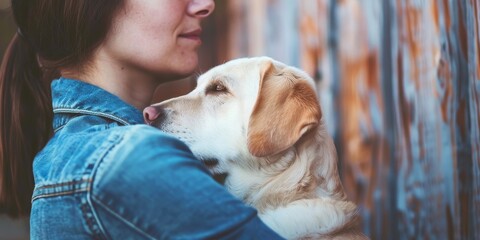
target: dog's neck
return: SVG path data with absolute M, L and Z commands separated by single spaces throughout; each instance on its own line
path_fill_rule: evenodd
M 316 191 L 318 196 L 330 197 L 339 200 L 346 200 L 346 195 L 343 188 L 338 171 L 338 162 L 336 149 L 333 140 L 326 130 L 326 127 L 320 126 L 314 133 L 314 137 L 310 138 L 306 138 L 306 141 L 302 146 L 306 148 L 301 152 L 312 155 L 304 157 L 314 162 L 311 166 L 316 172 L 318 187 L 317 185 Z
M 267 208 L 281 206 L 296 200 L 307 198 L 326 197 L 344 201 L 346 197 L 338 174 L 337 165 L 337 156 L 334 144 L 324 127 L 319 127 L 308 133 L 293 146 L 280 154 L 266 158 L 260 159 L 252 157 L 249 163 L 262 163 L 255 166 L 234 166 L 229 173 L 226 183 L 226 187 L 235 195 L 256 208 L 261 211 Z

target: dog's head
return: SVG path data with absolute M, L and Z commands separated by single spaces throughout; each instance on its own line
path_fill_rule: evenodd
M 144 111 L 144 116 L 147 123 L 173 135 L 182 140 L 189 146 L 196 157 L 207 162 L 207 167 L 210 159 L 215 162 L 209 168 L 214 172 L 227 172 L 229 163 L 240 164 L 258 164 L 250 162 L 236 162 L 240 159 L 257 159 L 272 156 L 282 152 L 290 148 L 306 133 L 317 126 L 321 118 L 321 113 L 314 87 L 314 82 L 308 75 L 299 69 L 284 64 L 267 57 L 256 57 L 233 60 L 213 68 L 199 77 L 197 87 L 189 94 L 172 99 L 147 107 Z

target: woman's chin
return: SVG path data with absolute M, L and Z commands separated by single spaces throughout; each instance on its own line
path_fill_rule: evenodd
M 195 73 L 198 69 L 198 58 L 196 57 L 194 58 L 190 58 L 178 64 L 175 65 L 177 66 L 172 66 L 172 72 L 181 78 L 184 78 L 189 76 Z
M 177 79 L 181 78 L 185 78 L 189 77 L 194 74 L 198 70 L 197 65 L 193 65 L 189 68 L 187 68 L 177 69 L 179 70 L 175 73 L 174 73 L 177 77 Z
M 187 78 L 194 74 L 198 71 L 198 58 L 196 55 L 189 58 L 186 58 L 181 61 L 170 62 L 167 66 L 164 66 L 159 69 L 150 69 L 154 74 L 163 81 L 170 81 Z M 154 68 L 155 66 L 151 67 Z
M 167 82 L 183 79 L 190 77 L 196 73 L 197 67 L 190 69 L 184 69 L 177 71 L 168 73 L 162 72 L 156 74 L 157 76 L 156 78 L 160 80 L 162 83 Z

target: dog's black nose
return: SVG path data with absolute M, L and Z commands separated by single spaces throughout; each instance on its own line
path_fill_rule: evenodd
M 155 121 L 161 117 L 163 110 L 161 107 L 157 106 L 147 106 L 143 111 L 144 121 L 148 124 L 152 125 Z

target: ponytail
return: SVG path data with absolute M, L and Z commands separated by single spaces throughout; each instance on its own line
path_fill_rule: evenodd
M 46 144 L 53 132 L 52 127 L 53 112 L 51 102 L 50 81 L 59 77 L 62 69 L 74 68 L 79 69 L 88 65 L 88 61 L 106 37 L 116 13 L 125 4 L 123 0 L 82 1 L 26 0 L 12 1 L 11 9 L 17 26 L 19 30 L 12 40 L 6 52 L 0 68 L 0 212 L 4 212 L 13 217 L 19 217 L 28 215 L 31 207 L 31 199 L 34 183 L 32 168 L 32 163 L 35 156 Z M 39 58 L 42 66 L 39 65 Z
M 32 166 L 34 157 L 45 145 L 52 134 L 52 112 L 50 86 L 48 79 L 43 80 L 43 74 L 33 45 L 19 32 L 14 36 L 7 49 L 0 68 L 0 210 L 12 217 L 29 216 L 31 205 L 31 197 L 34 185 Z

